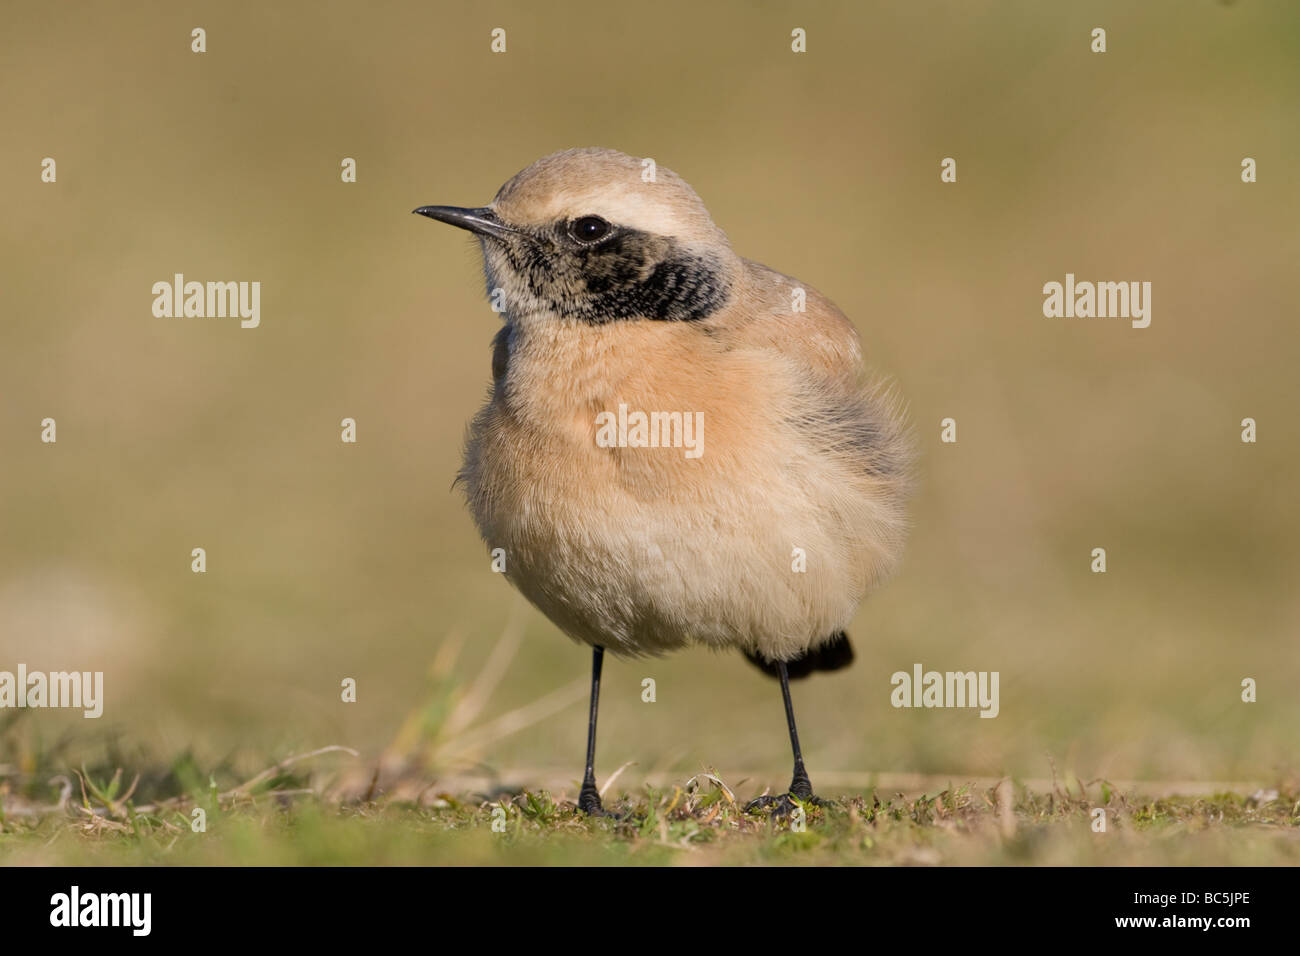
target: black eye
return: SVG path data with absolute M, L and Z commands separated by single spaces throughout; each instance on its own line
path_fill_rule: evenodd
M 611 226 L 608 222 L 599 216 L 589 215 L 573 220 L 569 225 L 569 233 L 575 240 L 585 243 L 596 242 L 610 233 Z

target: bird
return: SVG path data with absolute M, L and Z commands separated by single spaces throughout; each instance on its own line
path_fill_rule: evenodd
M 596 728 L 604 653 L 631 660 L 692 647 L 737 651 L 780 683 L 795 764 L 787 793 L 763 793 L 745 809 L 788 814 L 797 806 L 821 803 L 804 766 L 789 681 L 846 667 L 855 657 L 846 629 L 862 601 L 897 569 L 906 534 L 916 451 L 898 388 L 866 371 L 859 332 L 844 314 L 813 286 L 738 255 L 691 185 L 666 167 L 609 148 L 577 148 L 546 155 L 510 178 L 486 207 L 423 205 L 412 212 L 473 233 L 481 249 L 488 296 L 504 321 L 491 345 L 491 385 L 486 403 L 469 424 L 458 484 L 488 549 L 504 555 L 506 579 L 564 633 L 592 650 L 586 760 L 576 808 L 589 816 L 608 816 L 595 783 Z

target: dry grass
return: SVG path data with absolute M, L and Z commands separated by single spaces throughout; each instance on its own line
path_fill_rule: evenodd
M 807 808 L 804 818 L 747 813 L 729 786 L 708 772 L 663 790 L 652 788 L 606 801 L 621 818 L 595 821 L 577 813 L 571 800 L 542 791 L 452 795 L 431 782 L 417 802 L 377 794 L 366 800 L 339 802 L 323 778 L 297 778 L 286 761 L 238 787 L 139 804 L 114 793 L 114 783 L 91 784 L 59 808 L 7 814 L 0 826 L 0 860 L 7 864 L 429 864 L 474 865 L 587 864 L 1032 865 L 1294 865 L 1300 862 L 1300 794 L 1295 791 L 1149 799 L 1099 782 L 1082 791 L 1060 787 L 1039 792 L 1007 781 L 991 789 L 965 785 L 916 796 L 875 793 L 839 795 L 834 806 Z M 205 810 L 206 831 L 192 830 L 195 807 Z M 1092 829 L 1098 808 L 1105 812 L 1106 832 Z
M 1050 780 L 1039 783 L 1006 779 L 928 784 L 921 792 L 826 785 L 853 775 L 825 774 L 821 793 L 835 796 L 834 805 L 804 808 L 785 818 L 744 811 L 750 780 L 727 782 L 711 768 L 663 786 L 618 787 L 630 762 L 604 777 L 602 795 L 619 818 L 591 820 L 575 810 L 576 789 L 555 772 L 494 773 L 466 757 L 483 745 L 544 719 L 574 690 L 570 686 L 488 721 L 483 717 L 519 646 L 516 630 L 507 627 L 478 677 L 462 688 L 451 676 L 460 643 L 449 639 L 435 658 L 431 697 L 406 719 L 392 744 L 374 759 L 337 744 L 284 758 L 235 782 L 231 765 L 201 772 L 190 754 L 128 777 L 121 767 L 61 770 L 56 751 L 43 752 L 27 773 L 5 768 L 0 784 L 0 861 L 13 864 L 626 864 L 1032 865 L 1231 864 L 1293 865 L 1300 861 L 1300 786 L 1291 781 L 1257 791 L 1178 795 L 1159 785 L 1117 785 L 1102 779 L 1059 778 L 1053 762 Z M 506 784 L 521 777 L 559 781 L 551 790 Z M 0 739 L 11 749 L 15 738 L 12 718 Z M 54 787 L 56 799 L 41 801 L 44 787 Z M 1099 811 L 1105 818 L 1105 832 L 1095 830 Z

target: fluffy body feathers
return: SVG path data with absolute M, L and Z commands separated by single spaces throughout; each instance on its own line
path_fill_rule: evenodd
M 692 188 L 661 166 L 654 182 L 642 182 L 642 161 L 610 150 L 572 150 L 542 159 L 508 181 L 489 208 L 510 234 L 482 237 L 488 288 L 504 290 L 506 324 L 494 340 L 492 395 L 470 426 L 461 479 L 477 526 L 489 547 L 505 549 L 507 578 L 570 637 L 623 655 L 654 655 L 693 644 L 746 651 L 769 661 L 794 661 L 841 637 L 860 602 L 894 569 L 903 544 L 911 446 L 896 399 L 866 378 L 857 331 L 829 300 L 802 282 L 736 255 Z M 703 412 L 703 455 L 688 459 L 679 448 L 599 447 L 596 416 L 622 405 L 641 411 Z M 588 215 L 613 224 L 617 233 L 591 246 L 568 239 L 563 226 Z M 806 290 L 806 312 L 794 311 L 794 290 Z M 806 573 L 794 571 L 795 548 L 806 553 Z

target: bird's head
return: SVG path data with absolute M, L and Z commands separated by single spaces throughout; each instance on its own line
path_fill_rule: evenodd
M 597 324 L 623 320 L 700 321 L 722 308 L 731 297 L 742 264 L 692 188 L 670 170 L 613 150 L 591 148 L 563 151 L 539 160 L 510 179 L 486 207 L 423 206 L 414 212 L 474 232 L 482 243 L 489 296 L 500 293 L 508 319 L 557 319 Z

